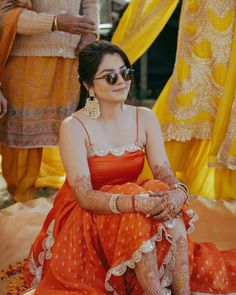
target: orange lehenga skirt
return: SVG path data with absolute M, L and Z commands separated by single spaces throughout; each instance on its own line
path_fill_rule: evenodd
M 113 292 L 120 295 L 125 294 L 143 294 L 135 277 L 134 268 L 136 262 L 140 261 L 142 253 L 150 252 L 156 244 L 157 256 L 157 262 L 161 277 L 161 283 L 165 288 L 171 284 L 171 273 L 174 263 L 175 244 L 168 232 L 168 222 L 158 222 L 137 213 L 110 215 L 99 215 L 88 212 L 80 208 L 67 181 L 66 181 L 55 200 L 53 208 L 48 215 L 43 227 L 32 248 L 30 257 L 26 266 L 25 275 L 28 286 L 37 287 L 35 294 L 46 295 L 63 294 L 109 294 Z M 227 294 L 231 292 L 236 292 L 236 250 L 226 251 L 219 251 L 212 243 L 192 243 L 189 237 L 189 253 L 191 277 L 191 292 L 219 294 Z M 122 185 L 105 185 L 100 190 L 116 193 L 143 193 L 149 190 L 157 190 L 160 182 L 156 180 L 129 182 Z M 193 211 L 185 204 L 181 212 L 188 233 L 193 227 L 192 222 L 195 216 Z

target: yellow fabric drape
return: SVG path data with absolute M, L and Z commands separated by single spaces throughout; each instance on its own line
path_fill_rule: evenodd
M 61 160 L 59 151 L 60 150 L 56 147 L 49 148 L 43 148 L 43 152 L 41 165 L 39 175 L 36 183 L 36 187 L 51 187 L 49 188 L 59 189 L 63 184 L 65 180 L 65 173 Z
M 213 165 L 220 165 L 236 171 L 236 17 L 235 15 L 234 34 L 232 44 L 231 54 L 230 59 L 229 65 L 226 76 L 223 90 L 223 94 L 218 109 L 216 117 L 215 122 L 212 139 L 212 143 L 209 162 Z M 236 6 L 236 0 L 235 3 Z M 236 196 L 236 190 L 235 193 Z
M 153 109 L 157 115 L 161 124 L 167 152 L 173 169 L 178 177 L 189 186 L 191 193 L 200 194 L 211 199 L 236 199 L 236 173 L 235 169 L 236 157 L 236 114 L 235 110 L 236 56 L 236 44 L 235 1 L 225 1 L 223 6 L 218 2 L 209 1 L 205 2 L 193 1 L 184 1 L 180 21 L 176 62 L 173 74 L 157 101 Z M 216 168 L 208 168 L 209 165 Z M 224 41 L 225 47 L 221 46 Z
M 178 4 L 178 0 L 132 0 L 121 19 L 117 28 L 112 38 L 112 42 L 122 48 L 126 53 L 131 63 L 134 63 L 150 46 L 156 38 L 161 31 L 165 25 Z

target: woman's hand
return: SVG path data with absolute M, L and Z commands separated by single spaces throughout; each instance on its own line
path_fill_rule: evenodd
M 135 210 L 136 212 L 145 214 L 147 217 L 160 214 L 163 210 L 163 209 L 160 198 L 153 197 L 149 195 L 136 195 L 135 198 Z
M 80 15 L 74 16 L 67 13 L 66 14 L 62 14 L 57 16 L 57 22 L 58 30 L 66 32 L 72 34 L 81 35 L 92 34 L 96 34 L 96 25 L 94 21 L 90 18 L 86 16 L 82 15 L 83 16 Z
M 162 210 L 163 211 L 158 214 L 149 214 L 156 220 L 164 220 L 174 218 L 180 211 L 182 207 L 187 199 L 187 194 L 181 189 L 179 188 L 171 190 L 158 192 L 155 192 L 149 194 L 152 195 L 152 196 L 160 200 L 161 200 L 161 204 Z

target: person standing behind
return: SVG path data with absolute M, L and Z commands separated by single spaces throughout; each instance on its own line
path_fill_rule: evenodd
M 0 135 L 3 175 L 7 182 L 9 192 L 13 195 L 15 201 L 26 201 L 35 197 L 35 185 L 39 172 L 42 155 L 42 147 L 57 146 L 58 142 L 58 133 L 62 120 L 74 112 L 78 104 L 79 96 L 79 89 L 77 81 L 77 62 L 75 52 L 78 47 L 82 47 L 96 40 L 98 17 L 97 0 L 63 0 L 59 2 L 55 0 L 41 0 L 25 1 L 19 0 L 17 1 L 5 1 L 6 5 L 20 6 L 24 8 L 19 14 L 16 24 L 16 35 L 8 59 L 2 72 L 0 96 L 3 114 L 7 113 L 0 120 Z M 83 15 L 78 15 L 82 7 Z M 7 101 L 7 107 L 5 102 L 4 97 Z

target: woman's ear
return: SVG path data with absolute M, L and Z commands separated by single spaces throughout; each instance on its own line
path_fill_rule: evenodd
M 85 82 L 83 82 L 83 84 L 87 91 L 89 90 L 89 87 L 87 83 Z
M 88 84 L 85 82 L 83 82 L 83 84 L 87 91 L 90 92 L 90 91 L 94 92 L 94 90 L 93 86 Z

